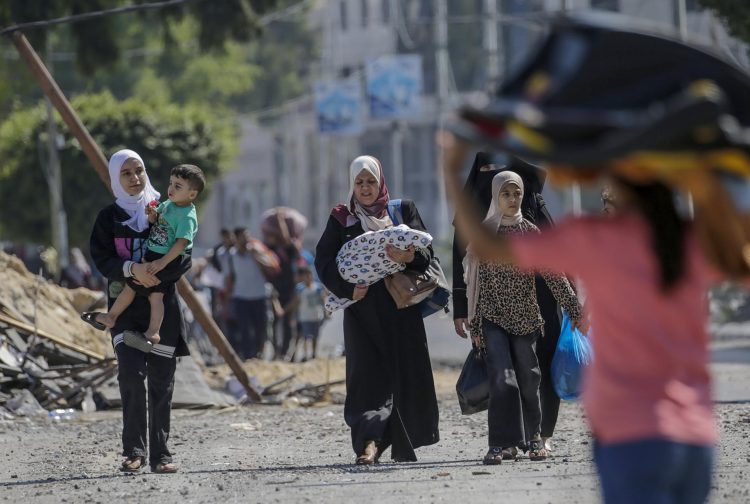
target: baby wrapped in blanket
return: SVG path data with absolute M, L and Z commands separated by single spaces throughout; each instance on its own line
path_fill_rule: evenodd
M 428 233 L 410 228 L 405 225 L 399 225 L 382 230 L 366 232 L 345 243 L 338 252 L 336 259 L 339 273 L 344 280 L 359 285 L 371 285 L 394 273 L 406 268 L 405 264 L 392 261 L 386 253 L 386 245 L 392 245 L 404 250 L 411 245 L 419 249 L 426 249 L 432 242 L 432 236 Z M 357 301 L 337 297 L 330 293 L 325 303 L 325 309 L 330 313 L 347 307 Z

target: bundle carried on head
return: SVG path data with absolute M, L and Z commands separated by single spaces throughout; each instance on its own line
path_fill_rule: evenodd
M 662 182 L 675 189 L 689 191 L 694 198 L 695 225 L 703 250 L 714 265 L 731 278 L 750 277 L 750 75 L 710 51 L 652 31 L 622 25 L 619 17 L 588 16 L 555 18 L 546 38 L 523 66 L 503 84 L 489 105 L 481 109 L 466 107 L 459 111 L 460 120 L 450 127 L 459 138 L 548 164 L 551 176 L 560 181 L 586 181 L 606 172 L 636 183 Z

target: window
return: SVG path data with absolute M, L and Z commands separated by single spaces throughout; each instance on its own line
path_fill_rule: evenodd
M 361 21 L 362 27 L 367 27 L 369 22 L 369 11 L 368 0 L 361 0 Z
M 342 0 L 339 4 L 340 16 L 341 28 L 343 32 L 347 30 L 348 15 L 347 10 L 347 4 L 346 0 Z
M 391 12 L 390 5 L 391 0 L 381 0 L 381 13 L 382 21 L 385 25 L 390 22 Z

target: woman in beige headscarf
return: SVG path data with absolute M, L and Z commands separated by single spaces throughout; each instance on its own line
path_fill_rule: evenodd
M 542 334 L 544 323 L 537 302 L 534 274 L 522 272 L 510 264 L 479 262 L 472 253 L 470 244 L 464 264 L 471 336 L 474 344 L 485 348 L 488 373 L 490 377 L 490 395 L 488 415 L 489 449 L 483 460 L 484 464 L 500 464 L 502 460 L 516 458 L 517 446 L 528 447 L 530 460 L 543 460 L 548 456 L 541 437 L 541 412 L 539 392 L 541 373 L 535 350 L 537 340 Z M 498 234 L 537 233 L 539 228 L 522 217 L 521 208 L 524 187 L 521 177 L 513 172 L 505 171 L 497 174 L 492 181 L 492 200 L 483 224 Z M 574 325 L 578 325 L 583 313 L 572 287 L 564 277 L 542 272 L 543 277 L 555 297 L 568 313 Z
M 393 226 L 387 210 L 389 196 L 380 162 L 372 156 L 360 156 L 353 161 L 349 169 L 350 189 L 347 203 L 333 208 L 325 230 L 317 245 L 315 263 L 320 280 L 332 293 L 341 298 L 359 300 L 344 310 L 344 337 L 346 352 L 346 374 L 347 396 L 344 411 L 345 420 L 351 429 L 352 442 L 357 464 L 374 464 L 387 447 L 391 445 L 391 458 L 398 461 L 416 461 L 415 448 L 438 442 L 438 410 L 423 320 L 418 306 L 398 309 L 382 280 L 369 286 L 358 286 L 343 279 L 338 270 L 336 255 L 344 244 L 367 231 L 376 231 Z M 391 260 L 407 264 L 407 268 L 424 272 L 432 259 L 432 248 L 400 250 L 394 247 L 385 251 Z M 413 229 L 426 230 L 413 200 L 401 200 L 402 222 Z M 368 260 L 373 267 L 380 258 L 371 256 Z

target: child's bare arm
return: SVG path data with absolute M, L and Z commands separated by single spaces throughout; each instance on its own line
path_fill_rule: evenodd
M 148 264 L 148 272 L 153 274 L 157 273 L 166 267 L 170 262 L 178 257 L 185 249 L 189 241 L 183 238 L 178 238 L 168 252 L 163 257 Z

